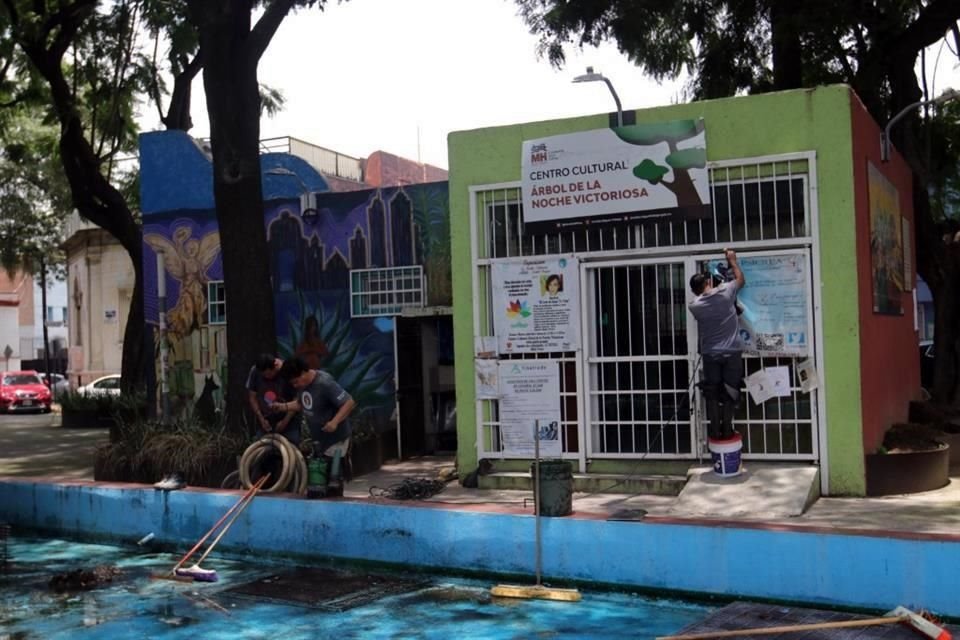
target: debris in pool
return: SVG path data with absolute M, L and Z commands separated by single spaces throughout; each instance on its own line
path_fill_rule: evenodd
M 53 576 L 48 583 L 49 588 L 58 593 L 70 591 L 90 590 L 112 582 L 114 578 L 124 574 L 119 568 L 105 565 L 99 565 L 90 570 L 78 569 L 65 573 Z
M 147 543 L 154 539 L 155 535 L 153 532 L 151 532 L 139 540 L 137 543 L 138 546 L 142 546 Z

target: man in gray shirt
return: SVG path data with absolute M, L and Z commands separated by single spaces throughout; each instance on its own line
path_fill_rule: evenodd
M 743 344 L 740 338 L 736 302 L 737 291 L 745 285 L 744 276 L 738 264 L 735 250 L 724 250 L 729 270 L 733 275 L 733 280 L 715 283 L 712 275 L 708 273 L 695 274 L 690 280 L 691 291 L 698 297 L 688 306 L 698 325 L 704 376 L 702 387 L 706 399 L 710 438 L 724 440 L 731 438 L 735 433 L 732 425 L 734 412 L 739 401 L 743 375 L 743 365 L 742 358 Z
M 273 410 L 283 412 L 302 411 L 307 423 L 313 445 L 314 455 L 335 458 L 338 453 L 341 459 L 346 457 L 349 447 L 352 431 L 347 418 L 357 405 L 350 394 L 326 371 L 311 368 L 302 357 L 296 356 L 283 362 L 280 374 L 295 390 L 295 400 L 288 402 L 278 402 L 273 405 Z

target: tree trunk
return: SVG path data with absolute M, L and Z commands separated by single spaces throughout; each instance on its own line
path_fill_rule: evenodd
M 770 8 L 772 63 L 773 68 L 774 90 L 778 91 L 803 87 L 803 51 L 797 26 L 797 14 L 801 8 L 797 0 L 772 0 Z
M 196 10 L 195 19 L 199 29 L 201 48 L 204 52 L 203 75 L 211 133 L 213 161 L 214 191 L 222 252 L 227 310 L 228 377 L 226 384 L 226 423 L 229 429 L 239 433 L 245 429 L 243 418 L 246 405 L 245 376 L 258 354 L 264 352 L 274 353 L 276 348 L 274 313 L 264 222 L 259 153 L 259 123 L 260 105 L 257 69 L 259 54 L 254 54 L 248 45 L 250 29 L 249 9 L 231 8 L 231 3 L 210 3 Z

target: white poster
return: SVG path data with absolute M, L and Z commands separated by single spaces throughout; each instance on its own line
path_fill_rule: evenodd
M 524 224 L 537 227 L 537 232 L 566 230 L 602 223 L 635 223 L 647 221 L 670 221 L 710 216 L 710 193 L 706 157 L 705 131 L 702 119 L 632 125 L 579 132 L 526 141 L 522 145 L 522 191 Z
M 534 433 L 539 424 L 540 457 L 560 457 L 562 453 L 560 426 L 561 414 L 559 364 L 552 360 L 533 360 L 529 361 L 499 361 L 499 367 L 501 435 L 505 454 L 533 458 L 534 450 Z
M 764 356 L 807 356 L 811 347 L 808 329 L 808 291 L 809 281 L 807 256 L 801 254 L 750 257 L 744 256 L 738 259 L 746 281 L 745 287 L 738 292 L 738 302 L 743 311 L 740 317 L 740 330 L 746 353 Z
M 491 266 L 494 313 L 494 327 L 498 343 L 498 350 L 500 354 L 523 353 L 539 353 L 578 350 L 580 345 L 579 280 L 579 261 L 571 256 L 535 259 L 494 261 Z
M 476 384 L 476 393 L 478 399 L 499 399 L 498 369 L 498 360 L 490 359 L 475 358 Z

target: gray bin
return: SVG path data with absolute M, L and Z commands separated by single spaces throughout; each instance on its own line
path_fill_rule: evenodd
M 540 490 L 541 502 L 539 515 L 552 517 L 569 516 L 572 512 L 573 476 L 572 463 L 564 460 L 548 460 L 539 462 Z M 535 482 L 534 472 L 535 466 L 531 463 L 531 477 Z

